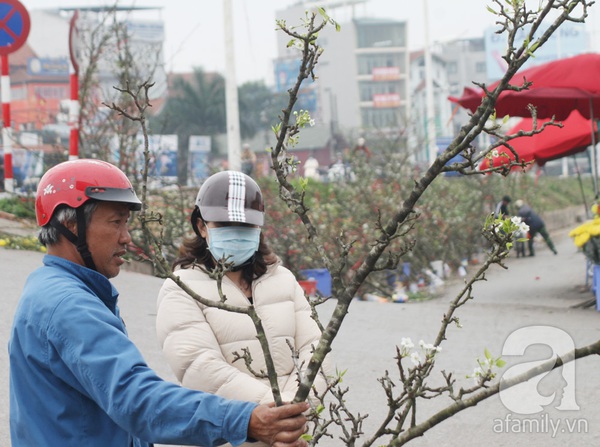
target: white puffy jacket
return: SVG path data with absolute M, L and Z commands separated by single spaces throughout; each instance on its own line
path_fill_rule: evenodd
M 263 403 L 273 402 L 273 398 L 268 379 L 257 378 L 247 368 L 244 360 L 233 361 L 235 351 L 242 355 L 243 348 L 248 348 L 253 360 L 250 367 L 257 372 L 267 370 L 254 325 L 249 316 L 205 306 L 193 299 L 171 280 L 167 279 L 159 292 L 157 308 L 157 334 L 164 353 L 175 375 L 183 386 L 216 394 L 225 398 Z M 300 364 L 307 365 L 312 353 L 312 345 L 316 346 L 321 333 L 311 315 L 311 310 L 302 289 L 291 272 L 277 263 L 269 267 L 264 275 L 253 281 L 252 288 L 253 303 L 266 333 L 277 374 L 283 401 L 291 401 L 297 389 L 297 376 L 288 341 L 300 354 Z M 217 282 L 197 267 L 178 270 L 174 273 L 184 282 L 203 298 L 219 301 Z M 244 293 L 226 276 L 222 282 L 222 290 L 229 305 L 248 307 L 250 302 Z M 325 379 L 319 374 L 314 384 L 320 392 L 325 389 Z M 322 365 L 328 376 L 331 372 L 327 361 Z M 258 447 L 260 443 L 247 444 Z

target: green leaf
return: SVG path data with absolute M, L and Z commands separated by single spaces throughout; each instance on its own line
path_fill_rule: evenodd
M 491 354 L 487 348 L 484 349 L 484 354 L 487 360 L 488 358 L 488 360 L 492 359 L 492 355 Z
M 307 441 L 307 442 L 312 440 L 313 436 L 309 434 L 305 433 L 300 436 L 300 439 Z
M 500 358 L 496 360 L 496 366 L 500 368 L 504 367 L 506 365 L 506 361 L 505 361 Z
M 498 13 L 488 5 L 487 8 L 488 11 L 495 15 L 499 14 Z
M 323 7 L 317 7 L 319 14 L 323 17 L 325 21 L 329 21 L 329 19 L 330 19 L 325 10 Z
M 536 42 L 531 46 L 530 51 L 532 54 L 539 46 L 539 41 Z
M 300 183 L 301 189 L 305 191 L 307 189 L 308 183 L 308 179 L 303 177 L 300 178 Z

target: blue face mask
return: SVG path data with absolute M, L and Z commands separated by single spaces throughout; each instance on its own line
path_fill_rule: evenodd
M 260 228 L 237 226 L 227 226 L 229 227 L 208 228 L 208 248 L 214 258 L 218 261 L 225 258 L 227 263 L 233 262 L 234 266 L 240 266 L 254 255 L 254 253 L 258 250 L 261 230 Z

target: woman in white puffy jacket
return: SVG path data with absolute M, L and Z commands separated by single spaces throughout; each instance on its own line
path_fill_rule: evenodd
M 267 246 L 260 229 L 264 221 L 264 205 L 260 188 L 248 175 L 234 171 L 222 171 L 208 178 L 200 189 L 191 219 L 195 237 L 185 240 L 180 250 L 180 256 L 175 262 L 175 274 L 201 297 L 216 301 L 221 299 L 216 281 L 208 274 L 221 259 L 234 264 L 222 280 L 221 288 L 227 304 L 243 307 L 253 305 L 262 321 L 277 374 L 283 401 L 291 401 L 297 389 L 297 372 L 290 346 L 299 353 L 299 364 L 306 366 L 321 335 L 320 329 L 311 316 L 311 310 L 302 289 L 291 272 L 282 266 L 278 258 Z M 191 297 L 171 280 L 167 279 L 160 290 L 157 311 L 157 333 L 164 353 L 177 378 L 183 386 L 216 394 L 227 398 L 265 403 L 274 401 L 268 379 L 255 376 L 252 372 L 267 372 L 264 356 L 258 340 L 255 327 L 249 316 L 202 305 Z M 248 349 L 252 359 L 249 369 L 243 359 L 235 360 L 237 354 L 242 355 L 244 349 Z M 321 392 L 326 388 L 325 378 L 320 373 L 313 384 Z M 329 376 L 329 368 L 327 360 L 322 367 Z

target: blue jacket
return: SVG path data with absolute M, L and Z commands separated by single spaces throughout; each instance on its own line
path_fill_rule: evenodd
M 161 379 L 147 365 L 138 350 L 128 337 L 117 306 L 118 293 L 107 278 L 94 271 L 55 256 L 45 255 L 43 266 L 32 273 L 27 281 L 15 314 L 9 345 L 10 363 L 10 426 L 12 447 L 54 447 L 59 446 L 114 447 L 147 446 L 151 443 L 217 445 L 227 442 L 237 445 L 246 441 L 250 414 L 257 404 L 223 399 L 213 395 L 187 389 Z

